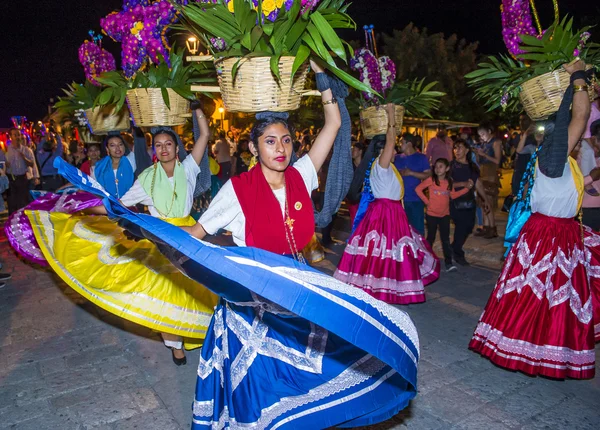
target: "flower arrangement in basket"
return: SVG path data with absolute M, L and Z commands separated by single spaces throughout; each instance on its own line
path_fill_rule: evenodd
M 565 91 L 569 84 L 569 75 L 561 66 L 580 58 L 587 64 L 590 71 L 600 70 L 600 45 L 588 42 L 590 27 L 573 30 L 573 19 L 566 17 L 559 19 L 557 3 L 554 1 L 555 13 L 555 22 L 543 32 L 534 7 L 534 15 L 538 31 L 534 29 L 531 9 L 529 0 L 503 0 L 502 16 L 504 40 L 511 56 L 506 55 L 492 56 L 478 65 L 477 69 L 465 76 L 469 84 L 476 88 L 476 98 L 482 100 L 490 111 L 501 107 L 508 111 L 521 111 L 521 105 L 533 120 L 546 119 L 558 110 Z M 590 99 L 595 97 L 593 86 L 589 85 Z
M 111 13 L 100 21 L 103 31 L 116 42 L 120 42 L 122 47 L 122 72 L 115 71 L 102 74 L 95 79 L 106 87 L 95 100 L 95 106 L 104 106 L 114 104 L 119 109 L 127 103 L 136 126 L 178 125 L 184 124 L 189 113 L 189 101 L 196 98 L 190 89 L 191 85 L 215 81 L 208 78 L 207 66 L 195 64 L 183 65 L 183 51 L 171 47 L 166 38 L 166 33 L 170 26 L 178 20 L 175 5 L 186 0 L 123 0 L 123 6 L 121 10 Z
M 192 63 L 186 65 L 183 60 L 184 50 L 173 48 L 166 59 L 159 56 L 160 60 L 158 64 L 150 64 L 130 78 L 123 73 L 115 71 L 105 73 L 95 79 L 105 86 L 95 101 L 95 105 L 104 106 L 114 104 L 118 110 L 127 102 L 135 124 L 140 127 L 148 127 L 160 125 L 177 125 L 184 124 L 189 113 L 189 102 L 197 97 L 190 89 L 191 85 L 214 82 L 214 71 L 203 64 Z
M 91 40 L 87 40 L 79 47 L 79 60 L 85 70 L 86 80 L 84 84 L 71 83 L 64 92 L 66 97 L 59 97 L 59 101 L 55 104 L 55 108 L 67 114 L 73 114 L 76 118 L 80 128 L 80 134 L 84 134 L 82 128 L 87 126 L 92 134 L 105 134 L 110 131 L 117 130 L 125 130 L 129 128 L 129 112 L 122 107 L 118 108 L 113 104 L 100 107 L 95 105 L 103 89 L 102 84 L 97 81 L 98 76 L 104 73 L 114 71 L 116 67 L 114 58 L 109 52 L 102 48 L 101 43 L 102 36 L 90 31 Z
M 416 79 L 412 81 L 396 82 L 396 66 L 388 56 L 378 56 L 372 25 L 364 27 L 366 42 L 366 47 L 359 49 L 351 60 L 350 67 L 359 73 L 361 81 L 372 88 L 377 93 L 362 92 L 359 101 L 360 109 L 359 114 L 363 133 L 369 139 L 377 135 L 386 133 L 388 128 L 388 118 L 383 106 L 388 103 L 396 104 L 395 112 L 396 132 L 401 133 L 404 115 L 431 117 L 431 111 L 437 108 L 440 103 L 440 99 L 445 93 L 431 90 L 438 82 L 426 84 L 424 79 L 420 80 Z
M 336 34 L 335 29 L 356 28 L 355 22 L 346 14 L 347 6 L 343 0 L 204 0 L 197 3 L 191 2 L 184 6 L 177 6 L 181 14 L 180 21 L 182 27 L 196 34 L 213 55 L 218 74 L 220 88 L 224 103 L 229 111 L 254 112 L 266 110 L 281 111 L 298 109 L 304 89 L 308 67 L 307 61 L 310 57 L 349 85 L 362 91 L 371 92 L 371 88 L 340 69 L 334 59 L 347 63 L 353 51 L 351 47 Z

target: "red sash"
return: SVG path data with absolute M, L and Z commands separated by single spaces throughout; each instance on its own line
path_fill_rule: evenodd
M 259 163 L 249 171 L 231 179 L 233 187 L 243 212 L 246 220 L 245 231 L 245 245 L 266 250 L 281 255 L 294 253 L 286 237 L 286 229 L 280 205 L 264 176 Z M 314 216 L 312 202 L 301 175 L 295 168 L 289 167 L 285 170 L 286 196 L 290 218 L 294 219 L 292 233 L 298 253 L 308 244 L 314 233 Z

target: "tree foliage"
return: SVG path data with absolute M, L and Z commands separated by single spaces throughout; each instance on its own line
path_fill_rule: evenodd
M 394 30 L 392 35 L 382 34 L 383 52 L 392 58 L 397 68 L 397 81 L 420 79 L 424 78 L 428 81 L 435 81 L 439 83 L 436 89 L 445 93 L 436 117 L 443 119 L 470 121 L 479 121 L 485 113 L 482 103 L 474 100 L 474 91 L 467 86 L 464 75 L 475 70 L 477 62 L 477 54 L 478 42 L 470 43 L 454 34 L 446 38 L 443 33 L 429 34 L 427 28 L 419 29 L 411 23 L 401 30 Z

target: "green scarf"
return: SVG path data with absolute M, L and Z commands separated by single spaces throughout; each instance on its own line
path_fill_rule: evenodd
M 162 218 L 181 218 L 190 215 L 185 210 L 187 198 L 187 179 L 185 169 L 178 160 L 175 166 L 173 178 L 174 182 L 172 185 L 162 165 L 158 162 L 143 171 L 138 178 L 143 188 L 146 192 L 153 200 L 153 204 Z

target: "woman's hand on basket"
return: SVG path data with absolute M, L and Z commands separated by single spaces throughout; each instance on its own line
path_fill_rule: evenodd
M 577 59 L 576 61 L 566 64 L 563 65 L 563 67 L 570 75 L 577 71 L 584 71 L 585 69 L 585 63 L 582 59 Z
M 321 66 L 311 59 L 310 60 L 310 66 L 312 70 L 316 73 L 322 73 L 324 72 L 324 68 L 321 67 Z

